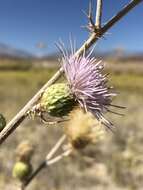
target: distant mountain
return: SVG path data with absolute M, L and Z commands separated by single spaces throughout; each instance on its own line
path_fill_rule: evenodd
M 41 56 L 35 55 L 28 52 L 24 50 L 18 49 L 9 45 L 2 43 L 0 43 L 0 58 L 13 58 L 24 59 L 31 58 L 29 59 L 47 60 L 51 60 L 49 61 L 55 60 L 57 61 L 61 56 L 62 55 L 58 52 L 55 52 L 51 54 L 45 54 Z M 118 49 L 113 50 L 109 51 L 102 52 L 98 51 L 93 52 L 93 55 L 98 58 L 101 59 L 111 58 L 115 58 L 123 61 L 124 60 L 130 60 L 139 61 L 143 62 L 143 53 L 130 53 L 118 48 Z
M 10 46 L 6 44 L 0 43 L 0 57 L 4 57 L 17 58 L 31 58 L 35 57 L 35 56 L 23 50 L 20 50 Z

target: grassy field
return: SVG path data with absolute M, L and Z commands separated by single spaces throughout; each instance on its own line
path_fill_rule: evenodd
M 0 56 L 0 69 L 1 71 L 14 70 L 28 70 L 30 69 L 32 65 L 32 61 L 30 59 L 10 58 L 5 57 L 1 58 Z
M 116 115 L 108 114 L 108 117 L 112 120 L 116 127 L 116 132 L 113 134 L 107 130 L 106 138 L 99 144 L 87 147 L 82 154 L 75 153 L 72 157 L 68 158 L 40 173 L 27 189 L 30 190 L 72 190 L 73 188 L 76 190 L 106 190 L 137 190 L 141 190 L 143 186 L 143 148 L 142 150 L 143 136 L 143 75 L 131 72 L 116 72 L 110 68 L 111 76 L 110 74 L 111 82 L 119 94 L 114 100 L 114 104 L 121 105 L 127 107 L 126 109 L 122 111 L 125 115 L 122 117 Z M 35 121 L 28 119 L 18 128 L 2 146 L 0 150 L 0 189 L 7 190 L 15 190 L 15 182 L 11 175 L 12 167 L 15 161 L 15 156 L 14 152 L 17 145 L 23 140 L 28 139 L 36 146 L 36 152 L 33 161 L 34 168 L 41 162 L 48 151 L 62 132 L 61 128 L 46 127 L 37 120 Z M 9 121 L 44 83 L 48 80 L 55 71 L 54 70 L 38 69 L 37 70 L 19 71 L 0 71 L 0 110 Z

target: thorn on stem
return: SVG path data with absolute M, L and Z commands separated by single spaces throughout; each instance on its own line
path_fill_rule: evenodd
M 83 12 L 87 18 L 88 20 L 88 24 L 86 26 L 82 26 L 82 27 L 87 29 L 90 33 L 94 33 L 98 36 L 96 37 L 99 38 L 101 37 L 101 32 L 102 34 L 101 28 L 97 28 L 94 21 L 96 19 L 92 18 L 94 17 L 93 14 L 92 1 L 89 2 L 89 7 L 87 12 L 83 10 Z

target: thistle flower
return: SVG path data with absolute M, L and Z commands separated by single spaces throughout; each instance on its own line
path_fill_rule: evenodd
M 117 95 L 111 91 L 111 87 L 108 86 L 107 81 L 108 83 L 107 75 L 103 74 L 104 64 L 100 61 L 97 62 L 95 58 L 91 57 L 91 53 L 90 52 L 87 56 L 84 54 L 80 56 L 76 57 L 74 55 L 74 50 L 70 56 L 67 51 L 63 50 L 63 47 L 60 47 L 61 50 L 63 55 L 62 61 L 62 65 L 65 73 L 65 75 L 68 81 L 69 87 L 75 99 L 79 104 L 81 108 L 92 113 L 92 114 L 106 126 L 110 129 L 112 129 L 113 124 L 104 117 L 104 113 L 108 111 L 110 111 L 109 106 L 112 106 L 119 107 L 111 104 L 112 100 L 112 98 Z
M 115 107 L 122 108 L 122 107 L 111 104 L 113 97 L 117 95 L 111 91 L 112 88 L 108 86 L 108 79 L 106 74 L 103 74 L 104 65 L 102 61 L 96 61 L 95 57 L 91 56 L 92 51 L 88 55 L 84 54 L 79 56 L 75 56 L 75 48 L 71 48 L 72 50 L 70 54 L 66 51 L 63 44 L 60 45 L 62 46 L 58 45 L 63 54 L 62 61 L 62 66 L 68 83 L 58 83 L 51 86 L 47 88 L 43 95 L 41 99 L 40 106 L 40 110 L 48 112 L 51 116 L 65 116 L 73 109 L 75 105 L 79 105 L 86 112 L 91 112 L 97 120 L 101 121 L 105 126 L 112 130 L 113 124 L 105 118 L 104 114 L 108 111 L 113 113 L 117 113 L 115 112 L 111 111 L 109 107 Z

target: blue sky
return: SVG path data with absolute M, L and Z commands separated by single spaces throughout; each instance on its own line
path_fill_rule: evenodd
M 59 38 L 61 38 L 63 42 L 68 43 L 70 32 L 75 37 L 77 42 L 78 48 L 88 36 L 88 33 L 81 26 L 86 24 L 87 22 L 86 18 L 82 11 L 83 10 L 87 10 L 88 6 L 88 0 L 0 0 L 0 43 L 4 43 L 16 48 L 19 48 L 38 55 L 43 54 L 51 53 L 57 50 L 55 46 L 55 42 L 58 42 Z M 135 8 L 111 29 L 107 35 L 105 40 L 103 39 L 99 41 L 96 48 L 101 51 L 109 51 L 115 48 L 121 47 L 130 52 L 143 52 L 143 3 Z M 128 0 L 103 0 L 104 5 L 103 8 L 103 23 L 104 23 L 127 3 L 130 1 Z M 40 42 L 46 44 L 46 48 L 41 49 L 36 46 Z M 96 0 L 93 0 L 94 4 L 96 4 Z

